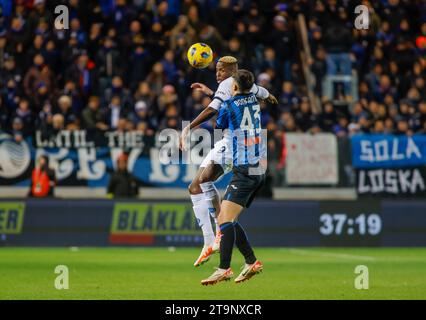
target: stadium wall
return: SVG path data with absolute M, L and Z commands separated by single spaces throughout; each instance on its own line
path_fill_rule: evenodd
M 89 200 L 30 199 L 24 200 L 0 201 L 0 246 L 162 246 L 166 247 L 183 246 L 199 246 L 203 240 L 189 203 L 182 201 L 137 201 Z M 281 246 L 292 247 L 315 246 L 367 246 L 378 247 L 401 246 L 426 246 L 426 201 L 413 201 L 366 199 L 362 201 L 257 201 L 241 217 L 241 222 L 247 230 L 251 241 L 255 246 Z

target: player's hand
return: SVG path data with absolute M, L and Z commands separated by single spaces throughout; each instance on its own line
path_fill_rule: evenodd
M 201 83 L 194 83 L 191 85 L 191 89 L 195 89 L 200 90 L 205 94 L 210 96 L 214 94 L 214 91 L 209 88 L 205 85 Z
M 278 101 L 275 96 L 270 93 L 268 97 L 266 99 L 267 102 L 273 104 L 278 104 Z
M 186 140 L 189 133 L 189 125 L 182 130 L 181 136 L 179 142 L 179 148 L 183 151 L 187 151 L 187 147 Z

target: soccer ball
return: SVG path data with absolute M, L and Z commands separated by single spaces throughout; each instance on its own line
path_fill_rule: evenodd
M 206 68 L 211 62 L 213 58 L 213 53 L 211 49 L 207 44 L 201 43 L 195 43 L 188 49 L 187 56 L 189 62 L 192 67 L 199 68 Z

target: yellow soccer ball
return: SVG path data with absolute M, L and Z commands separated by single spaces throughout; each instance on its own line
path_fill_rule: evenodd
M 195 43 L 188 49 L 187 56 L 189 62 L 192 67 L 199 68 L 205 68 L 212 62 L 213 58 L 213 54 L 212 50 L 207 44 L 201 43 Z

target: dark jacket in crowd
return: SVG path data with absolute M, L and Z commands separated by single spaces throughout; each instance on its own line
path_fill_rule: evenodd
M 138 193 L 138 182 L 134 176 L 126 170 L 127 171 L 117 171 L 111 174 L 110 180 L 108 186 L 108 193 L 113 195 L 115 198 L 126 197 L 135 197 Z

